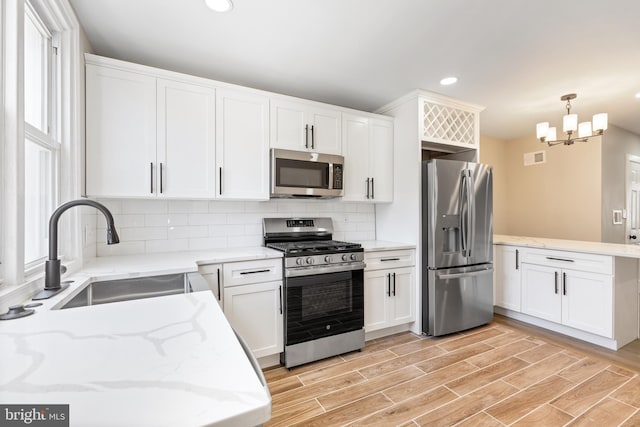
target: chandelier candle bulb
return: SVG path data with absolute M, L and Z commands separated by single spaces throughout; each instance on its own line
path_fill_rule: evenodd
M 591 122 L 583 122 L 579 124 L 578 129 L 578 137 L 580 138 L 592 136 L 592 131 Z
M 602 134 L 604 130 L 607 130 L 608 126 L 608 117 L 607 113 L 598 113 L 600 114 L 595 114 L 593 117 L 593 129 L 596 133 L 597 134 Z
M 536 131 L 537 137 L 538 139 L 547 137 L 548 132 L 549 128 L 549 122 L 541 122 L 536 125 Z
M 573 132 L 577 130 L 577 126 L 578 120 L 577 114 L 568 114 L 563 117 L 563 132 L 567 133 L 569 132 Z

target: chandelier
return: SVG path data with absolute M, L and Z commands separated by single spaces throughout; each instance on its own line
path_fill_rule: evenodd
M 549 127 L 549 122 L 541 122 L 536 125 L 536 130 L 537 138 L 543 143 L 547 143 L 550 147 L 558 144 L 571 145 L 575 142 L 583 142 L 587 141 L 589 137 L 602 135 L 608 126 L 608 117 L 607 113 L 600 113 L 593 116 L 592 122 L 586 121 L 578 124 L 578 119 L 577 114 L 571 114 L 571 101 L 578 96 L 575 94 L 568 94 L 561 97 L 561 101 L 567 101 L 566 106 L 567 114 L 563 116 L 563 131 L 566 135 L 566 139 L 557 139 L 555 127 Z M 574 135 L 577 130 L 577 136 Z

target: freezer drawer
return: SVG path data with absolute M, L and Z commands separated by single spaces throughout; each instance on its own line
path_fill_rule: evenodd
M 436 336 L 448 334 L 468 329 L 491 322 L 493 318 L 493 267 L 491 263 L 478 266 L 439 270 L 428 270 L 427 277 L 427 292 L 423 292 L 423 331 L 430 335 Z

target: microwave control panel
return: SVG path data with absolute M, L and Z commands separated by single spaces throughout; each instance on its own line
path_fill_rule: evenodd
M 333 164 L 333 189 L 343 189 L 343 165 L 339 164 Z

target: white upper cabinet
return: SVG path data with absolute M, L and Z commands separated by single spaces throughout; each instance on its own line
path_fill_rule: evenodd
M 157 166 L 156 195 L 171 197 L 208 198 L 215 198 L 215 89 L 169 80 L 157 79 Z
M 276 98 L 272 98 L 270 103 L 271 117 L 271 138 L 270 147 L 301 151 L 310 151 L 329 154 L 342 155 L 341 120 L 341 110 L 322 107 L 312 102 L 295 101 Z
M 218 173 L 218 186 L 217 197 L 227 199 L 252 199 L 265 200 L 269 199 L 269 98 L 249 92 L 227 89 L 217 89 L 217 112 L 216 119 L 217 145 L 216 165 Z
M 350 201 L 389 202 L 393 200 L 393 121 L 344 113 L 343 118 L 343 147 L 345 159 L 345 191 L 344 200 Z
M 153 195 L 155 190 L 154 165 L 156 161 L 156 79 L 146 75 L 88 64 L 86 70 L 86 191 L 89 196 L 134 197 Z

